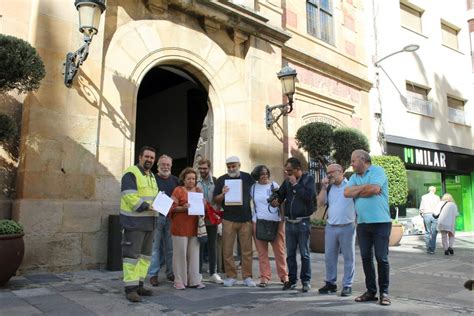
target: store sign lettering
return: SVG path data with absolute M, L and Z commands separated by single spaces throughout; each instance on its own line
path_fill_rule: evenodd
M 422 149 L 404 148 L 404 159 L 405 163 L 420 165 L 427 166 L 446 168 L 446 157 L 445 153 L 441 152 L 434 151 Z

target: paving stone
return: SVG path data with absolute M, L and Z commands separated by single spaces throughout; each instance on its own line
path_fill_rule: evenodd
M 61 278 L 56 275 L 52 274 L 29 274 L 31 275 L 26 275 L 25 278 L 37 284 L 47 283 L 60 282 L 64 281 L 65 280 Z
M 23 298 L 38 296 L 49 295 L 54 293 L 54 291 L 50 289 L 42 287 L 40 288 L 36 288 L 28 289 L 16 290 L 12 292 L 18 297 Z
M 66 315 L 70 316 L 77 315 L 84 315 L 82 316 L 91 315 L 96 315 L 95 313 L 83 306 L 61 295 L 45 295 L 41 296 L 37 296 L 24 298 L 27 302 L 44 313 L 51 315 Z

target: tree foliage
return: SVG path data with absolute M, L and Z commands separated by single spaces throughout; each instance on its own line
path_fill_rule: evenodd
M 27 42 L 21 39 L 15 37 L 0 34 L 0 93 L 4 93 L 17 88 L 18 93 L 36 90 L 39 88 L 40 82 L 45 75 L 44 64 L 34 48 Z
M 338 164 L 342 166 L 344 170 L 350 166 L 351 156 L 352 152 L 357 149 L 362 149 L 370 153 L 370 148 L 368 138 L 358 130 L 353 128 L 341 127 L 334 130 L 333 143 L 333 151 L 332 156 Z
M 299 128 L 296 134 L 296 138 L 297 142 L 299 148 L 302 148 L 309 153 L 311 157 L 316 158 L 322 160 L 324 156 L 329 156 L 331 152 L 332 148 L 333 138 L 333 127 L 327 123 L 319 122 L 313 122 L 303 126 Z
M 1 113 L 0 114 L 0 142 L 7 141 L 17 135 L 17 125 L 13 118 L 8 115 Z
M 384 169 L 388 179 L 389 195 L 389 202 L 390 206 L 397 206 L 406 204 L 408 193 L 407 172 L 404 164 L 400 158 L 396 156 L 372 156 L 372 164 L 380 166 Z

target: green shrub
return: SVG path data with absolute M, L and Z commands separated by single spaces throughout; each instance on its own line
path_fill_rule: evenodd
M 44 65 L 40 57 L 37 53 L 36 49 L 32 47 L 29 43 L 21 39 L 15 37 L 0 34 L 0 93 L 4 93 L 17 88 L 18 93 L 36 90 L 39 88 L 40 82 L 45 75 Z
M 310 222 L 312 226 L 326 226 L 326 221 L 327 223 L 326 219 L 311 219 Z
M 330 155 L 332 149 L 333 137 L 333 127 L 327 123 L 317 122 L 313 122 L 300 127 L 297 132 L 295 137 L 299 148 L 302 148 L 309 153 L 310 157 L 321 160 L 325 160 L 322 158 Z
M 357 149 L 362 149 L 370 153 L 370 148 L 368 138 L 358 130 L 354 128 L 341 127 L 334 130 L 333 143 L 333 153 L 332 155 L 336 162 L 342 166 L 345 171 L 350 165 L 352 152 Z
M 11 116 L 1 113 L 0 114 L 0 142 L 6 141 L 12 138 L 17 135 L 17 125 L 13 118 Z
M 380 166 L 384 169 L 388 179 L 389 195 L 389 202 L 390 206 L 397 206 L 406 204 L 408 193 L 408 189 L 407 176 L 406 169 L 404 164 L 399 157 L 395 156 L 372 156 L 372 164 Z
M 19 223 L 16 222 L 12 220 L 4 219 L 5 220 L 0 220 L 0 235 L 20 234 L 21 234 L 25 231 L 23 231 L 23 226 Z

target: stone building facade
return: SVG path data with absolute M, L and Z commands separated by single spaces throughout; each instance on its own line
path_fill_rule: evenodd
M 120 181 L 124 169 L 135 162 L 138 147 L 146 143 L 158 147 L 158 154 L 167 153 L 175 158 L 175 166 L 192 165 L 197 155 L 210 157 L 215 175 L 225 173 L 225 156 L 236 155 L 241 157 L 243 170 L 250 171 L 257 163 L 269 165 L 277 182 L 283 179 L 282 165 L 289 156 L 307 157 L 297 149 L 294 136 L 300 126 L 313 121 L 325 121 L 338 126 L 356 127 L 370 134 L 368 96 L 371 85 L 368 74 L 363 0 L 331 1 L 272 0 L 220 1 L 160 0 L 108 0 L 98 34 L 93 38 L 88 59 L 82 66 L 71 88 L 64 87 L 62 73 L 65 54 L 78 48 L 82 40 L 78 30 L 76 10 L 70 1 L 39 0 L 7 1 L 2 18 L 2 32 L 29 40 L 45 62 L 47 74 L 38 91 L 17 102 L 22 103 L 22 125 L 19 164 L 11 216 L 25 225 L 26 251 L 22 270 L 68 270 L 103 266 L 107 257 L 108 215 L 119 213 Z M 285 103 L 276 74 L 285 65 L 289 65 L 298 71 L 294 110 L 267 129 L 264 120 L 265 106 Z

